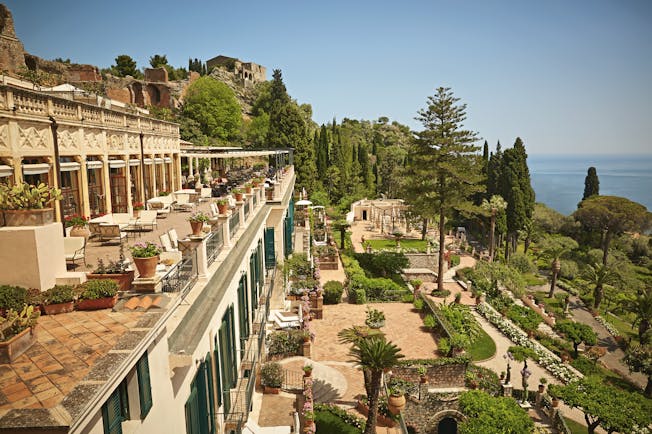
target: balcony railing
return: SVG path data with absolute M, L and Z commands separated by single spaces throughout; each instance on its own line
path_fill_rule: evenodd
M 206 242 L 207 262 L 209 266 L 213 263 L 224 245 L 222 228 L 220 226 L 217 231 L 213 231 Z
M 240 225 L 240 216 L 239 211 L 238 213 L 237 210 L 230 216 L 229 221 L 229 230 L 230 238 L 233 239 L 235 234 L 238 229 Z
M 250 213 L 250 203 L 247 199 L 244 204 L 244 217 L 245 221 L 247 221 Z
M 195 254 L 184 257 L 175 268 L 163 277 L 162 282 L 162 292 L 179 292 L 183 298 L 197 280 L 197 272 L 196 267 L 193 266 L 193 258 L 196 254 L 196 251 Z

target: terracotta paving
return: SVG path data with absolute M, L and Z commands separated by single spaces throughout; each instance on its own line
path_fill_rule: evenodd
M 262 394 L 262 404 L 257 424 L 262 427 L 285 426 L 291 426 L 294 422 L 293 414 L 295 410 L 295 406 L 296 396 L 292 394 L 282 392 L 278 395 Z
M 50 408 L 56 406 L 86 375 L 96 360 L 107 353 L 124 333 L 135 326 L 142 312 L 116 312 L 106 309 L 95 311 L 79 311 L 51 316 L 41 316 L 37 328 L 37 342 L 13 363 L 0 365 L 0 415 L 13 408 Z
M 420 316 L 409 303 L 370 303 L 369 306 L 383 311 L 386 317 L 386 325 L 382 329 L 388 340 L 396 344 L 407 359 L 426 358 L 436 357 L 437 344 L 434 336 L 423 329 L 423 323 Z M 342 329 L 355 325 L 364 325 L 366 305 L 341 304 L 335 305 L 324 305 L 324 319 L 313 321 L 311 325 L 316 333 L 316 342 L 313 359 L 319 361 L 350 361 L 348 354 L 349 345 L 338 343 L 337 333 Z

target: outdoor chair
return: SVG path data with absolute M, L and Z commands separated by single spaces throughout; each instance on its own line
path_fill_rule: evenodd
M 213 217 L 215 217 L 219 216 L 219 211 L 217 205 L 214 203 L 210 203 L 210 209 Z
M 201 188 L 199 199 L 199 201 L 205 201 L 209 200 L 212 196 L 212 192 L 211 188 Z
M 120 242 L 126 237 L 126 233 L 121 231 L 119 224 L 100 224 L 99 228 L 99 232 L 100 242 L 104 243 L 115 242 Z
M 141 229 L 147 227 L 152 231 L 157 225 L 157 210 L 144 210 L 140 212 L 140 216 L 135 225 Z
M 173 228 L 169 230 L 167 234 L 168 234 L 172 246 L 176 251 L 178 248 L 178 236 L 176 231 L 177 230 Z
M 86 266 L 85 254 L 86 240 L 84 237 L 64 237 L 64 251 L 66 262 L 70 261 L 74 266 L 76 261 L 77 260 L 83 260 Z
M 174 205 L 174 209 L 182 211 L 193 211 L 195 207 L 194 203 L 189 202 L 189 194 L 181 193 L 180 194 L 176 194 L 176 204 Z
M 174 248 L 173 249 L 169 235 L 166 233 L 162 233 L 159 237 L 160 242 L 165 252 L 170 252 L 178 250 Z

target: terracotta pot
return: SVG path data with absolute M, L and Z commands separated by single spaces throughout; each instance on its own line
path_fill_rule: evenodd
M 143 258 L 134 258 L 134 262 L 139 273 L 139 278 L 150 278 L 155 276 L 156 272 L 156 267 L 159 261 L 159 256 L 153 256 L 155 257 Z
M 420 379 L 420 383 L 423 384 L 427 383 L 427 377 L 425 376 L 421 376 Z
M 133 213 L 134 218 L 139 218 L 140 216 L 141 210 L 137 210 L 135 209 L 134 208 Z
M 311 377 L 312 371 L 313 370 L 304 370 L 304 377 Z
M 252 193 L 252 188 L 250 187 L 246 187 L 245 189 L 245 193 L 250 194 Z
M 42 226 L 54 222 L 54 208 L 44 208 L 41 209 L 4 210 L 5 225 L 14 227 L 19 226 Z
M 64 313 L 72 312 L 74 309 L 74 301 L 69 302 L 45 305 L 42 305 L 42 311 L 47 315 L 54 315 Z
M 264 386 L 264 393 L 267 394 L 279 394 L 281 388 L 275 387 Z
M 557 398 L 553 398 L 552 401 L 552 407 L 557 408 L 559 405 L 559 400 Z
M 220 205 L 222 204 L 218 204 L 217 206 L 218 208 L 219 214 L 226 214 L 226 213 L 228 209 L 228 205 L 226 204 Z
M 395 415 L 399 413 L 406 405 L 406 399 L 404 395 L 396 396 L 391 394 L 388 399 L 388 408 L 391 413 Z
M 131 291 L 131 285 L 134 279 L 135 275 L 135 270 L 130 270 L 125 273 L 121 274 L 99 274 L 87 273 L 86 277 L 88 280 L 107 279 L 115 280 L 118 284 L 118 291 Z
M 543 393 L 545 389 L 545 385 L 541 384 L 540 385 L 539 383 L 538 388 L 539 393 Z
M 202 232 L 203 224 L 203 222 L 197 222 L 191 221 L 190 223 L 192 230 L 192 235 L 195 236 L 201 236 Z
M 76 306 L 78 310 L 95 310 L 113 308 L 117 302 L 118 294 L 112 297 L 106 297 L 97 299 L 89 300 L 82 300 L 78 302 Z
M 0 343 L 0 364 L 6 364 L 11 363 L 26 351 L 37 339 L 36 327 L 33 328 L 29 327 L 28 328 L 17 334 L 8 340 Z
M 87 240 L 88 240 L 91 234 L 90 229 L 86 226 L 75 226 L 71 229 L 70 233 L 70 237 L 83 237 Z
M 236 193 L 235 196 L 236 201 L 242 201 L 243 199 L 243 194 L 241 193 Z

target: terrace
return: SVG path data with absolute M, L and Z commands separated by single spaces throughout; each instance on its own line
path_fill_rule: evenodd
M 294 186 L 294 172 L 291 166 L 279 172 L 267 196 L 264 189 L 256 189 L 223 215 L 218 216 L 201 240 L 186 240 L 191 245 L 175 268 L 162 271 L 164 285 L 161 293 L 145 295 L 134 292 L 124 293 L 115 308 L 89 312 L 74 312 L 51 316 L 42 316 L 38 323 L 38 341 L 13 363 L 0 365 L 0 428 L 37 426 L 44 427 L 77 426 L 89 417 L 93 406 L 103 401 L 118 377 L 123 374 L 131 356 L 150 342 L 177 328 L 192 328 L 201 322 L 201 314 L 189 319 L 189 313 L 206 310 L 204 304 L 200 310 L 193 302 L 200 300 L 213 275 L 224 271 L 234 259 L 243 256 L 245 242 L 260 230 L 274 205 L 287 200 Z M 160 235 L 172 229 L 176 230 L 182 242 L 190 232 L 189 211 L 173 210 L 164 218 L 159 218 L 154 229 L 138 231 L 132 229 L 121 242 L 125 248 L 135 242 L 151 241 L 158 244 Z M 245 345 L 243 362 L 255 367 L 264 337 L 269 295 L 274 279 L 273 274 L 266 279 L 257 310 L 253 318 L 252 330 Z M 120 244 L 109 245 L 91 237 L 86 246 L 86 264 L 81 261 L 71 268 L 78 272 L 92 272 L 100 258 L 106 262 L 119 258 Z M 244 377 L 234 391 L 234 415 L 245 411 L 251 398 L 251 386 Z M 211 215 L 212 198 L 195 204 L 194 209 Z M 182 332 L 180 341 L 172 337 L 171 345 L 193 345 L 184 338 L 197 339 Z M 146 302 L 139 302 L 145 298 L 151 298 Z M 126 248 L 125 255 L 130 256 Z

